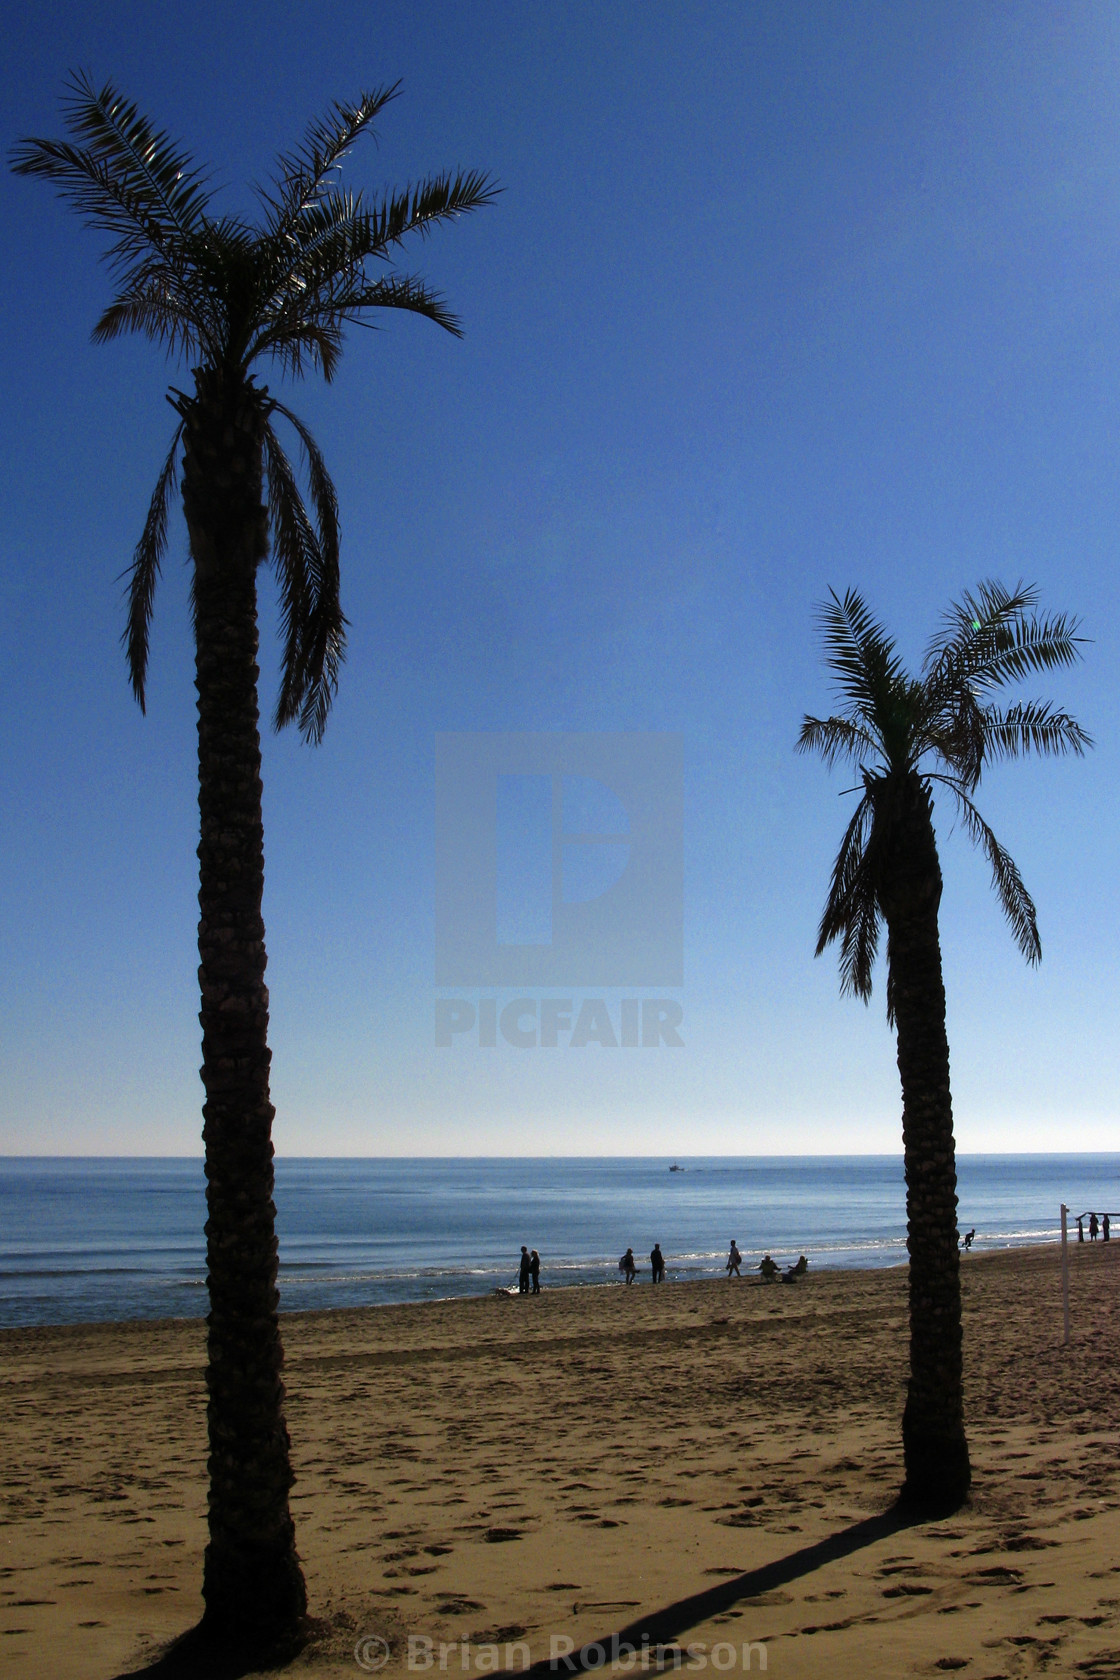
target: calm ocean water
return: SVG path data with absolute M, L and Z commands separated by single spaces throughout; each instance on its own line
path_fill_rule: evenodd
M 277 1166 L 281 1307 L 288 1311 L 479 1294 L 514 1281 L 521 1243 L 540 1250 L 543 1286 L 618 1282 L 617 1257 L 631 1244 L 648 1280 L 648 1252 L 660 1240 L 671 1279 L 720 1275 L 730 1239 L 737 1238 L 748 1268 L 767 1250 L 782 1261 L 804 1252 L 813 1266 L 886 1266 L 905 1260 L 905 1207 L 901 1157 L 681 1158 L 675 1173 L 666 1159 L 278 1160 Z M 201 1161 L 193 1159 L 0 1159 L 0 1326 L 203 1315 L 206 1309 L 203 1237 L 204 1183 Z M 1120 1211 L 1120 1154 L 963 1156 L 958 1161 L 961 1230 L 975 1226 L 977 1251 L 1055 1240 L 1062 1200 L 1074 1210 Z

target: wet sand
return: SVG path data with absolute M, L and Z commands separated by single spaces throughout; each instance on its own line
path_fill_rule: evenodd
M 900 1527 L 889 1511 L 901 1477 L 899 1430 L 906 1368 L 906 1272 L 832 1272 L 769 1288 L 750 1280 L 591 1289 L 285 1317 L 288 1411 L 298 1478 L 293 1503 L 317 1633 L 289 1673 L 359 1676 L 358 1641 L 388 1641 L 390 1680 L 431 1649 L 433 1668 L 462 1675 L 602 1640 L 629 1628 L 631 1643 L 694 1648 L 685 1672 L 759 1672 L 787 1680 L 956 1673 L 985 1680 L 1041 1674 L 1120 1676 L 1120 1243 L 1072 1248 L 1073 1344 L 1062 1349 L 1058 1252 L 1054 1247 L 964 1259 L 967 1414 L 975 1484 L 969 1506 L 947 1521 Z M 14 1680 L 70 1675 L 100 1680 L 137 1667 L 197 1619 L 205 1520 L 204 1327 L 197 1321 L 0 1331 L 0 1672 Z

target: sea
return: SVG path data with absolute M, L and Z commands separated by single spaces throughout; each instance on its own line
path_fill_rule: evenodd
M 631 1245 L 640 1265 L 639 1283 L 649 1280 L 649 1250 L 660 1241 L 670 1281 L 721 1275 L 731 1239 L 737 1239 L 748 1272 L 766 1252 L 784 1264 L 804 1253 L 812 1269 L 891 1266 L 906 1261 L 904 1180 L 901 1156 L 503 1159 L 277 1159 L 276 1194 L 282 1312 L 482 1295 L 515 1282 L 521 1244 L 540 1251 L 542 1288 L 619 1284 L 618 1258 Z M 0 1157 L 0 1324 L 5 1327 L 201 1316 L 206 1312 L 204 1248 L 205 1184 L 201 1159 Z M 960 1230 L 975 1229 L 974 1253 L 1057 1240 L 1062 1202 L 1076 1215 L 1120 1211 L 1120 1154 L 979 1154 L 958 1156 Z

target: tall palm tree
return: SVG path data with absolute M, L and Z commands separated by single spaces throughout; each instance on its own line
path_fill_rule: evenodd
M 1092 743 L 1074 719 L 1040 701 L 997 707 L 991 693 L 1032 673 L 1068 666 L 1080 657 L 1075 622 L 1063 616 L 1037 618 L 1035 590 L 987 582 L 950 608 L 916 678 L 906 670 L 891 640 L 855 592 L 830 596 L 819 616 L 826 658 L 844 706 L 839 716 L 804 718 L 797 750 L 819 752 L 830 766 L 846 758 L 860 769 L 862 796 L 842 840 L 818 934 L 817 955 L 839 940 L 841 990 L 869 1000 L 881 926 L 887 927 L 887 1014 L 897 1031 L 897 1057 L 902 1089 L 909 1267 L 910 1377 L 903 1419 L 904 1499 L 928 1509 L 955 1509 L 967 1494 L 971 1474 L 963 1411 L 960 1292 L 955 1157 L 938 916 L 942 882 L 931 811 L 934 784 L 948 790 L 965 831 L 988 858 L 995 890 L 1018 947 L 1032 964 L 1042 956 L 1034 905 L 1015 864 L 971 801 L 987 762 L 1029 754 L 1081 753 Z
M 393 86 L 362 94 L 311 126 L 300 148 L 279 158 L 273 183 L 257 190 L 259 221 L 217 214 L 198 165 L 115 89 L 72 76 L 63 110 L 70 140 L 26 139 L 11 154 L 16 173 L 43 178 L 109 242 L 107 257 L 117 290 L 92 331 L 96 343 L 138 331 L 192 368 L 194 388 L 169 395 L 179 417 L 132 563 L 124 640 L 134 695 L 144 708 L 149 626 L 179 468 L 191 556 L 198 706 L 200 841 L 199 939 L 207 1196 L 209 1537 L 204 1566 L 204 1633 L 228 1642 L 271 1645 L 298 1630 L 306 1601 L 288 1500 L 292 1477 L 281 1377 L 265 969 L 256 594 L 258 566 L 270 557 L 278 584 L 284 645 L 276 727 L 295 722 L 310 743 L 320 740 L 337 683 L 346 623 L 340 605 L 337 497 L 319 450 L 303 422 L 254 378 L 262 360 L 296 378 L 316 370 L 329 382 L 339 361 L 345 326 L 378 309 L 409 309 L 459 336 L 458 321 L 423 280 L 389 266 L 402 241 L 490 202 L 497 188 L 480 173 L 439 174 L 371 204 L 339 183 L 338 165 L 396 92 Z M 295 431 L 306 472 L 310 511 L 275 427 L 281 418 Z

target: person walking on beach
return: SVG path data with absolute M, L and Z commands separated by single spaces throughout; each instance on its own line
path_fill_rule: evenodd
M 539 1279 L 540 1269 L 540 1260 L 538 1252 L 534 1248 L 530 1255 L 529 1269 L 531 1281 L 531 1293 L 540 1294 L 540 1283 Z
M 1089 1216 L 1089 1237 L 1091 1242 L 1095 1242 L 1098 1237 L 1099 1228 L 1097 1214 L 1092 1211 Z
M 665 1273 L 665 1265 L 659 1242 L 655 1244 L 650 1254 L 651 1268 L 651 1282 L 656 1285 L 664 1281 Z
M 530 1288 L 530 1256 L 526 1245 L 522 1244 L 519 1275 L 519 1294 L 528 1293 Z
M 628 1247 L 624 1255 L 619 1262 L 619 1269 L 624 1272 L 626 1286 L 632 1285 L 637 1269 L 633 1255 L 632 1247 Z
M 726 1268 L 729 1280 L 732 1275 L 741 1277 L 740 1269 L 742 1258 L 735 1239 L 732 1238 Z
M 965 1252 L 970 1251 L 975 1235 L 975 1228 L 972 1228 L 969 1232 L 965 1233 L 963 1240 L 963 1247 Z

